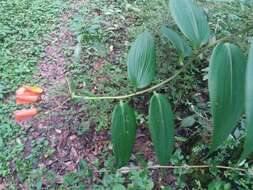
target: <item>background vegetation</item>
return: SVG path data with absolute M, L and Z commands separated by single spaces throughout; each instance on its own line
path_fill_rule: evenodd
M 116 170 L 110 141 L 103 144 L 93 159 L 88 159 L 84 155 L 80 156 L 79 164 L 71 171 L 62 172 L 56 167 L 45 167 L 39 164 L 39 160 L 54 157 L 57 151 L 52 145 L 50 138 L 42 134 L 32 140 L 31 151 L 27 155 L 26 148 L 30 133 L 24 127 L 13 122 L 12 113 L 16 108 L 13 95 L 18 85 L 27 83 L 32 84 L 44 84 L 48 82 L 37 74 L 37 65 L 45 55 L 44 49 L 52 37 L 50 33 L 55 30 L 59 24 L 60 15 L 69 10 L 76 1 L 22 0 L 1 0 L 0 5 L 0 184 L 6 189 L 117 189 L 214 189 L 253 189 L 252 174 L 242 172 L 212 168 L 208 169 L 176 169 L 163 171 L 145 169 L 149 166 L 157 163 L 152 150 L 146 123 L 147 103 L 151 95 L 147 94 L 143 97 L 134 98 L 131 102 L 138 110 L 138 119 L 141 124 L 138 128 L 135 156 L 131 160 L 130 165 L 139 167 L 144 169 L 133 169 L 128 173 L 124 174 Z M 124 0 L 120 1 L 106 0 L 90 0 L 81 4 L 68 21 L 68 30 L 73 33 L 76 47 L 64 47 L 65 56 L 72 59 L 71 64 L 65 64 L 66 74 L 72 81 L 79 93 L 87 94 L 91 93 L 105 95 L 127 94 L 133 90 L 127 81 L 126 56 L 132 41 L 147 28 L 151 31 L 156 38 L 157 58 L 159 79 L 155 79 L 154 84 L 172 75 L 179 66 L 176 54 L 160 33 L 160 26 L 165 25 L 175 26 L 169 12 L 167 0 Z M 205 158 L 212 129 L 210 125 L 210 112 L 206 77 L 209 57 L 207 53 L 205 61 L 192 64 L 178 79 L 158 91 L 167 94 L 176 115 L 176 146 L 171 163 L 175 165 L 201 165 L 206 164 L 235 166 L 237 162 L 243 145 L 238 141 L 245 135 L 244 119 L 222 147 L 213 155 Z M 116 102 L 112 101 L 97 102 L 80 100 L 71 102 L 67 108 L 52 114 L 64 116 L 65 120 L 49 127 L 61 130 L 67 122 L 72 134 L 76 134 L 81 139 L 89 139 L 90 143 L 100 143 L 94 139 L 101 136 L 105 139 L 110 140 L 109 128 L 112 110 Z M 205 8 L 212 30 L 218 38 L 236 32 L 253 18 L 253 8 L 252 1 L 226 0 L 203 0 L 198 2 Z M 235 42 L 243 49 L 246 56 L 250 38 L 253 34 L 252 30 L 250 33 L 236 37 Z M 57 90 L 51 91 L 54 96 L 64 93 L 65 86 L 60 86 Z M 247 162 L 241 163 L 240 167 L 246 168 L 252 168 L 252 162 L 250 158 Z

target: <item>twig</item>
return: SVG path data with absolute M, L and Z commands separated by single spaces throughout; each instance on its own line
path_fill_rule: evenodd
M 71 100 L 71 97 L 68 98 L 62 103 L 58 105 L 52 109 L 49 110 L 44 112 L 43 115 L 49 114 L 61 108 L 63 107 L 61 106 L 64 106 L 67 102 Z
M 68 90 L 68 92 L 70 96 L 71 98 L 73 94 L 71 87 L 70 80 L 69 82 L 68 78 L 65 78 L 67 84 Z
M 253 169 L 247 169 L 235 167 L 226 166 L 218 165 L 183 165 L 175 166 L 171 165 L 167 166 L 156 165 L 152 166 L 148 166 L 147 169 L 153 170 L 158 169 L 183 169 L 187 170 L 192 169 L 203 169 L 214 168 L 228 170 L 232 170 L 247 173 L 251 175 L 253 175 Z M 118 170 L 118 171 L 122 173 L 129 173 L 132 169 L 137 170 L 142 169 L 139 167 L 124 167 Z

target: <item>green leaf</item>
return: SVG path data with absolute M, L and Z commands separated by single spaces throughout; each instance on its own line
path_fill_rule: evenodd
M 114 185 L 112 189 L 113 190 L 126 190 L 126 189 L 123 185 L 119 184 L 115 185 Z
M 179 127 L 189 127 L 194 126 L 192 125 L 196 122 L 195 117 L 194 115 L 190 116 L 189 116 L 183 119 L 181 123 L 181 126 Z
M 253 84 L 252 86 L 253 78 L 253 40 L 252 38 L 251 45 L 248 61 L 246 75 L 246 85 L 245 89 L 246 93 L 245 92 L 246 97 L 245 100 L 246 118 L 246 123 L 247 133 L 245 138 L 244 149 L 243 154 L 242 152 L 241 160 L 247 158 L 253 151 L 253 145 L 252 147 L 253 141 Z
M 202 8 L 200 8 L 197 4 L 195 0 L 170 0 L 170 10 L 173 18 L 180 29 L 184 34 L 192 43 L 194 48 L 198 48 L 209 41 L 210 34 L 210 30 L 208 25 L 207 18 Z
M 192 54 L 192 50 L 187 44 L 183 38 L 182 38 L 175 32 L 171 29 L 167 27 L 163 26 L 161 30 L 161 31 L 163 34 L 172 44 L 177 50 L 180 55 L 180 57 L 187 57 L 191 55 Z
M 113 112 L 112 121 L 112 139 L 113 149 L 116 159 L 118 167 L 121 167 L 127 164 L 130 158 L 132 152 L 132 148 L 135 140 L 136 130 L 136 124 L 137 126 L 136 117 L 134 111 L 127 103 L 120 102 L 120 104 L 116 106 Z
M 127 62 L 128 68 L 128 76 L 131 82 L 135 87 L 139 88 L 143 88 L 149 85 L 152 81 L 155 75 L 156 60 L 155 59 L 155 47 L 153 38 L 149 32 L 144 32 L 138 36 L 136 40 L 133 44 L 131 48 L 129 53 Z
M 149 128 L 155 151 L 158 159 L 161 165 L 167 165 L 170 159 L 173 150 L 174 138 L 174 128 L 173 115 L 170 104 L 169 103 L 167 99 L 162 95 L 155 93 L 151 99 L 149 109 Z
M 226 43 L 225 44 L 221 43 L 215 47 L 210 60 L 209 73 L 209 78 L 208 82 L 210 99 L 211 103 L 211 111 L 213 119 L 213 128 L 214 126 L 211 152 L 218 148 L 234 129 L 241 115 L 244 110 L 244 106 L 245 82 L 246 60 L 241 50 L 236 46 L 232 44 Z
M 92 46 L 90 47 L 94 48 L 94 49 L 97 53 L 98 56 L 105 57 L 108 55 L 108 51 L 104 44 L 98 42 L 94 42 Z

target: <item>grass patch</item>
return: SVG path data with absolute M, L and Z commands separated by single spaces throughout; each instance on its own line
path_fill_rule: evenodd
M 36 64 L 38 64 L 42 57 L 45 39 L 49 39 L 49 32 L 56 26 L 59 13 L 63 10 L 65 2 L 58 0 L 54 1 L 48 0 L 1 0 L 0 5 L 0 89 L 0 176 L 16 183 L 24 181 L 29 176 L 34 164 L 37 160 L 41 152 L 43 152 L 46 146 L 46 141 L 42 139 L 38 139 L 38 141 L 31 144 L 33 151 L 29 157 L 24 157 L 24 144 L 23 144 L 27 137 L 21 128 L 13 122 L 12 113 L 16 106 L 12 96 L 19 85 L 24 84 L 35 84 L 36 82 L 32 75 L 36 72 Z M 9 188 L 12 189 L 10 184 Z

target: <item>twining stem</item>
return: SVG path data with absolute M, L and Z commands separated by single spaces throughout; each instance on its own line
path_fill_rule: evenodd
M 118 99 L 127 99 L 136 96 L 144 94 L 155 90 L 168 83 L 174 79 L 184 71 L 196 58 L 197 57 L 207 50 L 214 47 L 218 44 L 220 43 L 229 41 L 233 39 L 239 35 L 243 34 L 253 29 L 253 25 L 251 25 L 244 28 L 244 29 L 237 32 L 226 37 L 216 40 L 216 41 L 201 48 L 196 52 L 188 59 L 186 64 L 181 67 L 174 75 L 168 78 L 157 84 L 146 89 L 142 90 L 132 93 L 126 95 L 112 96 L 94 96 L 76 95 L 72 90 L 69 82 L 66 78 L 69 91 L 71 98 L 75 99 L 94 100 L 99 100 Z
M 247 174 L 253 175 L 253 169 L 247 169 L 235 167 L 224 166 L 220 165 L 180 165 L 176 166 L 172 165 L 166 166 L 155 165 L 153 166 L 149 166 L 146 168 L 151 170 L 160 169 L 187 169 L 185 170 L 194 169 L 203 169 L 214 168 L 228 170 L 232 170 L 240 172 L 249 173 Z M 118 170 L 118 171 L 122 173 L 128 173 L 132 170 L 141 169 L 140 167 L 124 167 Z

